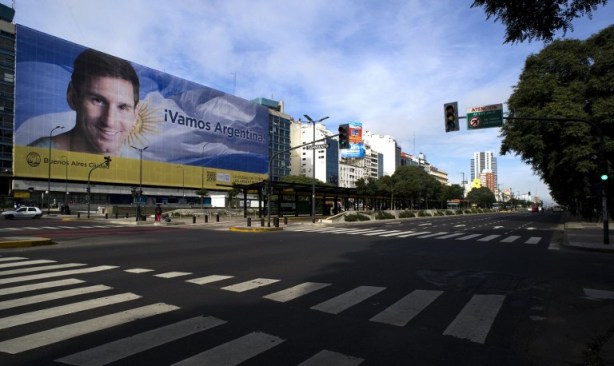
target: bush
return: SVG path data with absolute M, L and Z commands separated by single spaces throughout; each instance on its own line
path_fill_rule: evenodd
M 451 210 L 446 210 L 445 213 L 445 215 L 455 215 L 455 213 Z
M 415 214 L 413 212 L 409 211 L 403 211 L 399 213 L 399 218 L 411 218 L 415 217 Z
M 360 221 L 369 221 L 370 219 L 369 217 L 361 214 L 355 213 L 357 214 L 349 214 L 345 215 L 345 221 L 349 222 Z
M 386 212 L 382 211 L 378 211 L 375 215 L 375 219 L 377 220 L 394 219 L 395 219 L 395 216 L 393 214 Z
M 455 211 L 456 215 L 461 215 L 463 214 L 463 210 L 459 209 Z
M 417 215 L 419 216 L 417 217 L 423 217 L 427 216 L 427 213 L 425 211 L 421 210 L 422 211 L 419 211 Z

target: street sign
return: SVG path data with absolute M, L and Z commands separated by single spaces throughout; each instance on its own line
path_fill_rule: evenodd
M 503 124 L 503 108 L 502 104 L 497 104 L 493 105 L 489 105 L 485 106 L 473 107 L 467 109 L 467 130 L 497 127 L 501 127 Z
M 328 148 L 328 144 L 321 144 L 319 145 L 307 145 L 306 144 L 305 149 L 309 150 L 314 149 L 318 150 L 319 149 L 324 149 Z

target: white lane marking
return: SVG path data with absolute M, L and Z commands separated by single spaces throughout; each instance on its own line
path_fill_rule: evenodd
M 67 229 L 75 229 L 78 227 L 72 226 L 58 226 L 58 228 Z
M 425 238 L 429 238 L 442 235 L 449 234 L 446 232 L 435 232 L 437 233 L 426 234 L 428 235 L 419 236 L 418 238 L 422 239 Z
M 515 241 L 521 237 L 519 236 L 509 236 L 501 240 L 502 243 L 510 243 Z
M 55 230 L 59 229 L 58 227 L 54 226 L 42 226 L 44 227 L 40 227 L 44 229 Z
M 4 279 L 0 279 L 0 284 L 5 284 L 26 281 L 36 280 L 44 278 L 48 278 L 64 276 L 71 276 L 76 274 L 80 274 L 96 272 L 118 268 L 117 266 L 112 266 L 105 265 L 101 266 L 91 267 L 86 268 L 54 272 L 32 275 L 23 276 L 19 277 L 13 277 Z
M 23 266 L 50 263 L 54 263 L 57 261 L 51 260 L 27 260 L 29 261 L 24 261 L 0 264 L 0 268 L 6 268 Z
M 326 287 L 330 285 L 329 283 L 322 283 L 306 282 L 287 289 L 283 290 L 267 295 L 263 296 L 263 298 L 279 302 L 286 302 Z
M 21 229 L 26 230 L 41 230 L 41 228 L 39 227 L 24 227 L 20 228 L 17 228 L 17 230 Z
M 406 238 L 408 237 L 421 235 L 431 233 L 428 231 L 424 231 L 420 232 L 415 232 L 407 234 L 397 236 L 400 238 Z
M 584 292 L 587 298 L 594 300 L 614 300 L 614 291 L 602 290 L 597 289 L 583 288 Z
M 477 240 L 479 241 L 482 242 L 487 242 L 492 240 L 501 236 L 502 235 L 490 235 L 483 238 Z
M 472 234 L 462 237 L 455 239 L 458 240 L 467 240 L 481 236 L 483 234 Z
M 176 272 L 168 272 L 155 275 L 155 277 L 163 278 L 167 278 L 165 279 L 180 277 L 190 275 L 193 273 L 185 272 L 178 272 L 174 271 Z
M 495 319 L 505 299 L 505 295 L 474 295 L 443 333 L 443 335 L 449 335 L 463 339 L 467 339 L 473 342 L 483 344 L 485 341 Z
M 221 275 L 211 275 L 203 277 L 192 279 L 185 281 L 187 282 L 199 285 L 202 285 L 210 283 L 224 280 L 229 279 L 234 277 L 235 276 Z
M 419 226 L 429 226 L 433 224 L 431 223 L 424 223 L 422 224 L 417 225 Z
M 406 234 L 413 233 L 414 231 L 412 230 L 408 230 L 410 231 L 405 231 L 395 232 L 387 234 L 381 235 L 379 236 L 385 237 L 398 236 Z
M 21 314 L 9 317 L 0 318 L 0 329 L 4 329 L 43 320 L 75 313 L 101 307 L 141 298 L 141 296 L 131 293 L 124 293 L 95 299 L 87 300 L 69 304 Z
M 363 229 L 348 233 L 350 235 L 361 235 L 369 233 L 377 232 L 380 233 L 386 230 L 384 230 L 369 228 L 367 229 Z
M 322 350 L 315 355 L 301 363 L 297 366 L 319 366 L 323 365 L 346 366 L 356 366 L 361 364 L 365 360 L 360 358 L 349 356 L 336 352 L 326 350 Z
M 371 297 L 384 290 L 384 287 L 364 286 L 360 286 L 356 288 L 316 305 L 310 308 L 312 309 L 333 314 L 337 314 Z
M 257 278 L 252 280 L 227 286 L 221 289 L 234 292 L 243 292 L 247 291 L 272 284 L 281 281 L 277 279 Z
M 207 317 L 200 316 L 185 320 L 115 341 L 58 359 L 55 361 L 71 365 L 82 366 L 102 366 L 170 342 L 213 328 L 226 323 L 226 321 L 211 316 Z
M 438 237 L 435 239 L 447 239 L 452 238 L 463 235 L 466 233 L 460 232 L 456 233 L 454 233 Z
M 64 279 L 66 280 L 61 280 L 25 285 L 2 289 L 0 289 L 0 296 L 4 295 L 27 292 L 42 289 L 65 286 L 82 283 L 86 281 L 75 279 Z
M 388 324 L 403 327 L 417 315 L 435 300 L 443 293 L 443 291 L 433 290 L 415 290 L 383 311 L 371 318 L 370 321 Z
M 173 366 L 205 366 L 209 365 L 216 366 L 230 366 L 237 365 L 282 343 L 285 340 L 275 336 L 260 332 L 254 332 L 220 345 L 174 364 Z
M 525 240 L 525 244 L 538 244 L 541 239 L 541 237 L 530 237 L 526 242 Z
M 179 309 L 179 307 L 162 303 L 153 304 L 128 310 L 62 326 L 55 328 L 0 342 L 0 352 L 15 354 L 45 346 L 93 332 L 105 329 L 140 319 L 160 314 Z
M 76 267 L 81 266 L 85 266 L 85 264 L 75 263 L 70 263 L 66 264 L 62 264 L 43 266 L 26 268 L 10 270 L 0 272 L 0 276 L 10 275 L 17 274 L 32 272 L 37 272 L 42 271 L 59 269 Z
M 400 234 L 401 230 L 387 230 L 383 233 L 385 234 L 375 234 L 383 237 L 387 236 L 391 236 Z
M 103 285 L 95 285 L 91 286 L 59 291 L 53 292 L 10 300 L 0 302 L 0 310 L 38 303 L 59 299 L 91 293 L 109 290 L 113 288 Z
M 138 268 L 135 268 L 131 269 L 126 269 L 125 272 L 129 273 L 138 274 L 142 273 L 153 272 L 154 270 L 152 269 Z
M 373 229 L 353 229 L 351 230 L 346 232 L 346 234 L 356 235 L 357 234 L 370 231 Z
M 467 225 L 463 224 L 459 224 L 454 226 L 455 228 L 460 227 L 464 227 Z
M 368 236 L 373 236 L 381 234 L 388 231 L 385 229 L 376 229 L 378 230 L 373 230 L 369 232 L 361 233 L 361 235 Z

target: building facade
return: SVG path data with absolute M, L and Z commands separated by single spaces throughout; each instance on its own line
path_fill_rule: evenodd
M 488 152 L 475 152 L 470 164 L 471 172 L 471 182 L 475 179 L 481 179 L 483 172 L 492 172 L 492 188 L 490 187 L 493 193 L 494 193 L 497 186 L 497 161 L 492 152 L 486 151 Z

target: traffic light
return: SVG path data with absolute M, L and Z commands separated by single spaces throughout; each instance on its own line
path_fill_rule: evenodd
M 339 126 L 338 130 L 339 134 L 338 139 L 339 137 L 339 149 L 349 149 L 350 147 L 349 134 L 349 124 L 343 124 Z
M 112 160 L 110 156 L 105 156 L 104 158 L 106 167 L 108 168 L 110 165 L 110 163 Z
M 444 105 L 445 127 L 445 131 L 448 132 L 455 131 L 459 131 L 458 102 L 445 103 Z

